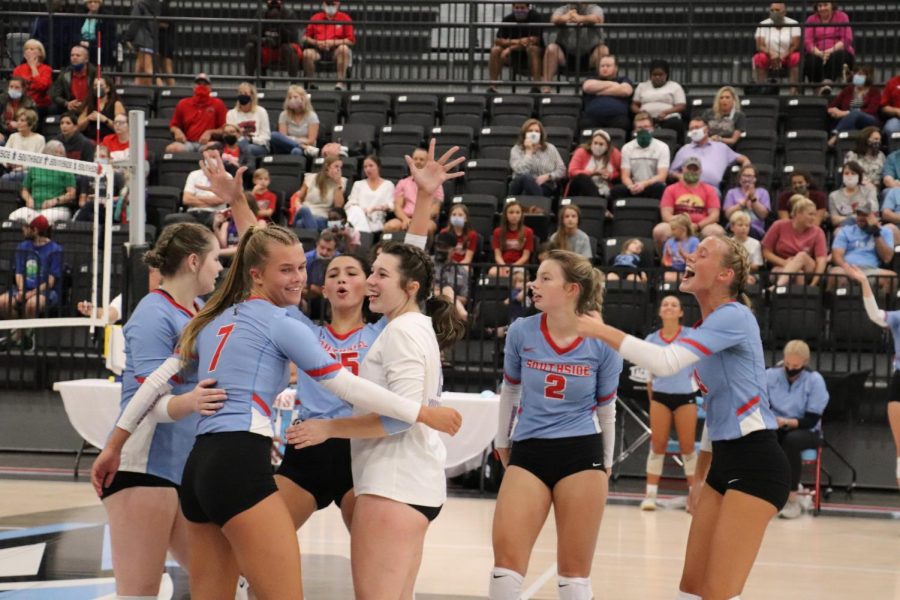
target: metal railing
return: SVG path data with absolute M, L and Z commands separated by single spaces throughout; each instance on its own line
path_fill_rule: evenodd
M 380 85 L 460 90 L 488 84 L 487 55 L 503 16 L 509 12 L 509 4 L 499 2 L 419 0 L 412 11 L 408 2 L 359 0 L 344 7 L 351 14 L 357 37 L 349 83 L 362 88 Z M 727 84 L 742 85 L 752 82 L 751 58 L 755 50 L 754 31 L 765 16 L 765 6 L 707 0 L 633 2 L 610 0 L 600 3 L 605 12 L 604 40 L 622 64 L 620 72 L 637 81 L 646 79 L 646 66 L 653 58 L 666 58 L 672 65 L 671 79 L 689 87 L 716 87 Z M 206 72 L 221 80 L 246 80 L 244 51 L 250 34 L 260 34 L 267 22 L 258 18 L 264 3 L 227 2 L 212 4 L 198 0 L 173 0 L 168 13 L 158 17 L 133 17 L 128 14 L 129 3 L 123 0 L 108 3 L 100 19 L 114 22 L 118 45 L 130 23 L 137 21 L 163 22 L 174 29 L 174 79 L 187 84 L 196 72 Z M 895 34 L 900 26 L 900 4 L 885 2 L 859 2 L 844 8 L 850 15 L 857 60 L 875 66 L 876 81 L 884 81 L 900 69 L 900 42 Z M 1 70 L 10 71 L 21 57 L 21 44 L 38 19 L 43 20 L 48 56 L 68 56 L 57 48 L 84 18 L 84 14 L 46 13 L 43 4 L 33 0 L 17 4 L 17 10 L 6 11 L 0 27 Z M 134 77 L 134 52 L 125 47 L 104 70 L 128 78 Z M 312 14 L 320 9 L 316 2 L 291 3 L 297 19 L 288 23 L 298 31 L 297 44 Z M 549 21 L 539 25 L 545 32 L 544 41 L 549 44 L 556 32 L 548 16 L 560 3 L 547 1 L 533 3 Z M 806 30 L 805 18 L 814 11 L 814 1 L 790 3 L 790 15 Z M 591 73 L 576 70 L 553 84 L 572 91 Z M 256 82 L 282 83 L 291 81 L 285 70 L 271 69 L 264 77 L 257 68 Z M 320 73 L 308 82 L 323 83 L 332 75 Z

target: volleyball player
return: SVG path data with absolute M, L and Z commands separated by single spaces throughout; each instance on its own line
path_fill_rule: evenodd
M 678 439 L 684 471 L 689 488 L 693 486 L 697 459 L 695 448 L 697 413 L 696 398 L 698 389 L 690 368 L 668 377 L 652 377 L 647 386 L 650 403 L 650 420 L 651 438 L 646 470 L 647 474 L 646 495 L 640 505 L 641 510 L 650 511 L 655 510 L 658 486 L 663 470 L 665 456 L 673 420 Z M 657 345 L 666 346 L 683 337 L 689 337 L 694 329 L 680 325 L 684 314 L 679 297 L 669 294 L 661 300 L 658 314 L 662 322 L 662 328 L 648 335 L 646 340 Z
M 532 286 L 534 304 L 541 314 L 516 320 L 508 329 L 505 346 L 504 375 L 500 401 L 500 423 L 495 443 L 506 470 L 497 498 L 493 527 L 494 566 L 489 585 L 490 600 L 518 600 L 534 543 L 552 506 L 556 520 L 558 544 L 557 556 L 559 597 L 565 600 L 591 600 L 590 570 L 608 491 L 608 474 L 612 464 L 615 435 L 615 401 L 623 360 L 604 343 L 580 337 L 577 331 L 578 315 L 602 309 L 603 275 L 586 259 L 569 251 L 553 250 L 540 266 Z
M 137 426 L 121 421 L 92 467 L 92 483 L 108 514 L 116 590 L 119 597 L 156 598 L 168 548 L 186 571 L 190 569 L 185 522 L 178 505 L 177 491 L 186 459 L 193 443 L 197 419 L 185 419 L 177 423 L 158 423 L 147 418 Z M 154 248 L 143 257 L 148 266 L 157 268 L 163 277 L 162 284 L 142 299 L 124 328 L 126 365 L 123 377 L 121 405 L 126 412 L 142 381 L 156 370 L 173 352 L 182 329 L 199 309 L 197 297 L 212 292 L 221 266 L 218 259 L 218 243 L 207 228 L 194 224 L 178 224 L 165 228 Z M 189 405 L 206 401 L 214 409 L 226 396 L 221 389 L 209 388 L 210 380 L 194 389 L 195 379 L 175 376 L 170 383 L 172 393 L 185 394 Z
M 866 275 L 858 268 L 848 264 L 846 268 L 848 276 L 860 284 L 863 292 L 863 302 L 868 316 L 870 320 L 881 327 L 890 329 L 893 338 L 895 350 L 893 360 L 894 371 L 888 391 L 888 399 L 887 414 L 897 453 L 896 470 L 897 485 L 900 486 L 900 311 L 883 311 L 879 309 L 870 284 Z
M 743 289 L 750 266 L 745 248 L 733 239 L 710 235 L 687 259 L 687 268 L 679 289 L 696 296 L 704 321 L 690 334 L 663 348 L 635 338 L 604 323 L 599 313 L 578 318 L 580 333 L 604 341 L 630 361 L 651 371 L 656 376 L 671 376 L 693 365 L 704 400 L 707 416 L 703 450 L 698 460 L 697 481 L 705 480 L 705 485 L 694 485 L 689 503 L 694 513 L 686 549 L 686 557 L 678 596 L 679 600 L 725 600 L 739 597 L 756 557 L 769 521 L 786 503 L 790 488 L 790 472 L 787 460 L 776 439 L 776 421 L 768 403 L 764 358 L 758 325 Z

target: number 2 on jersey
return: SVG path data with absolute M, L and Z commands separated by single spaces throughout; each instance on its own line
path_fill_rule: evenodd
M 220 339 L 207 371 L 211 373 L 216 369 L 218 361 L 230 335 L 234 328 L 234 323 L 221 327 L 216 334 Z
M 557 374 L 548 374 L 545 379 L 545 387 L 544 394 L 547 399 L 560 400 L 564 400 L 564 396 L 566 385 L 566 380 L 564 376 Z

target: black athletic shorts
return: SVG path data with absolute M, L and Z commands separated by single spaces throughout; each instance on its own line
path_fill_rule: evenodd
M 513 442 L 510 453 L 509 465 L 522 468 L 533 474 L 552 490 L 559 481 L 568 476 L 586 470 L 604 470 L 603 461 L 603 448 L 601 434 L 590 434 L 590 435 L 551 439 L 530 439 Z
M 791 483 L 791 473 L 788 460 L 777 440 L 776 432 L 771 429 L 753 432 L 739 439 L 713 442 L 712 463 L 705 483 L 720 494 L 724 495 L 728 489 L 737 490 L 769 502 L 780 511 L 786 503 L 789 495 Z
M 189 521 L 200 523 L 212 522 L 221 526 L 236 515 L 252 507 L 277 491 L 271 465 L 272 438 L 248 432 L 224 432 L 205 434 L 198 436 L 185 466 L 180 493 L 182 512 Z
M 888 402 L 895 401 L 900 401 L 900 371 L 895 371 L 892 376 L 889 386 L 887 398 Z
M 102 494 L 101 499 L 107 498 L 118 492 L 129 488 L 138 487 L 170 487 L 177 490 L 179 486 L 175 483 L 169 480 L 150 474 L 126 471 L 117 471 L 110 486 L 102 489 Z
M 652 394 L 652 399 L 657 402 L 661 403 L 673 412 L 682 406 L 696 404 L 697 397 L 696 393 L 680 394 L 674 394 L 659 392 L 654 390 Z
M 282 463 L 276 473 L 287 478 L 309 493 L 315 498 L 317 509 L 324 509 L 333 502 L 339 506 L 345 494 L 353 489 L 353 484 L 350 453 L 350 441 L 346 439 L 329 439 L 323 443 L 298 450 L 291 445 L 287 446 Z

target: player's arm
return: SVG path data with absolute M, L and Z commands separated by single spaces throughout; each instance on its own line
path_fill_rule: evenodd
M 857 267 L 848 263 L 844 268 L 848 276 L 861 285 L 862 291 L 862 296 L 863 302 L 867 315 L 872 322 L 882 327 L 888 327 L 884 312 L 879 309 L 870 284 L 866 275 Z

